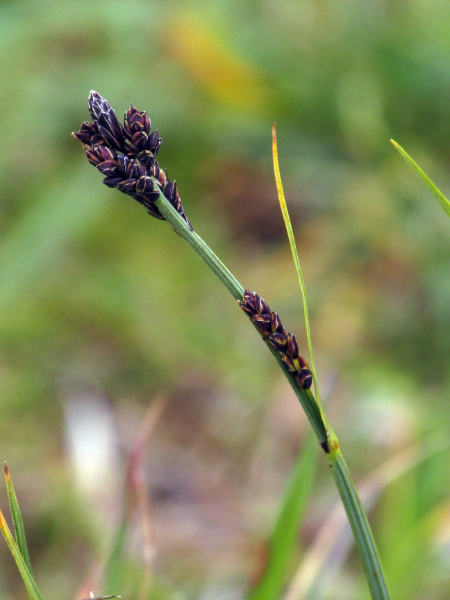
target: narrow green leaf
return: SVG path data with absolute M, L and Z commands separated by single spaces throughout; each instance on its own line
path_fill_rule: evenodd
M 14 489 L 10 473 L 6 463 L 6 461 L 4 466 L 6 485 L 9 502 L 14 528 L 16 541 L 20 552 L 26 564 L 31 575 L 33 574 L 29 555 L 26 540 L 25 532 L 22 518 L 16 495 Z
M 401 146 L 392 139 L 390 141 L 400 154 L 405 160 L 408 164 L 417 174 L 428 188 L 441 205 L 448 215 L 450 216 L 450 202 L 422 170 Z
M 300 452 L 293 468 L 288 482 L 285 488 L 278 516 L 268 543 L 267 552 L 267 562 L 262 577 L 250 591 L 248 595 L 248 600 L 266 600 L 270 598 L 279 598 L 285 584 L 286 575 L 296 542 L 296 538 L 302 519 L 307 501 L 311 491 L 317 463 L 317 444 L 315 438 L 310 435 L 305 446 Z
M 32 575 L 29 570 L 7 524 L 3 514 L 0 509 L 0 528 L 10 551 L 15 561 L 26 587 L 31 600 L 43 600 Z
M 315 365 L 310 328 L 306 292 L 294 235 L 290 218 L 284 194 L 279 166 L 276 133 L 276 124 L 274 124 L 272 130 L 272 145 L 274 169 L 275 178 L 279 202 L 285 225 L 297 274 L 302 296 L 308 346 L 311 364 L 311 369 L 313 377 L 316 399 L 324 426 L 328 428 L 324 413 L 321 405 L 318 386 L 316 369 Z
M 311 361 L 311 365 L 317 402 L 324 425 L 328 433 L 328 447 L 330 451 L 327 455 L 329 463 L 332 467 L 335 480 L 359 549 L 369 587 L 373 600 L 387 600 L 389 597 L 381 564 L 374 539 L 366 516 L 359 500 L 356 488 L 352 480 L 345 462 L 339 450 L 339 443 L 327 421 L 320 402 L 315 365 L 312 346 L 307 305 L 306 291 L 303 279 L 293 231 L 284 195 L 279 167 L 275 123 L 272 132 L 274 170 L 279 200 L 298 277 L 303 300 L 308 345 Z
M 8 232 L 2 232 L 0 239 L 0 305 L 14 303 L 16 297 L 34 288 L 35 282 L 47 276 L 63 246 L 102 210 L 102 202 L 93 202 L 89 193 L 81 193 L 85 179 L 84 171 L 81 167 L 69 175 L 67 179 L 61 179 L 60 183 L 46 189 L 41 198 L 21 212 L 20 216 Z
M 109 557 L 105 568 L 104 577 L 104 584 L 106 589 L 111 590 L 115 589 L 120 590 L 124 586 L 123 559 L 124 549 L 128 535 L 128 527 L 126 517 L 123 516 L 114 537 Z

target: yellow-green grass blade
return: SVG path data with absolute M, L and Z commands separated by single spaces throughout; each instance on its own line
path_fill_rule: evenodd
M 279 202 L 285 225 L 293 258 L 297 274 L 302 296 L 308 348 L 309 352 L 315 392 L 317 404 L 321 415 L 324 426 L 328 429 L 327 425 L 320 401 L 316 370 L 313 351 L 308 311 L 306 291 L 303 278 L 294 235 L 290 218 L 285 199 L 279 166 L 278 155 L 276 132 L 276 124 L 274 124 L 272 130 L 272 146 L 274 170 L 276 184 Z
M 7 524 L 3 514 L 0 509 L 0 528 L 10 551 L 15 561 L 26 587 L 31 600 L 42 600 L 42 597 L 24 559 L 14 538 Z
M 269 598 L 279 598 L 286 583 L 286 577 L 291 561 L 296 543 L 297 535 L 311 490 L 315 474 L 317 461 L 316 442 L 314 436 L 310 435 L 305 446 L 301 451 L 292 470 L 289 480 L 285 488 L 278 516 L 268 543 L 265 557 L 266 561 L 262 576 L 249 591 L 248 600 L 265 600 Z
M 318 389 L 316 371 L 313 353 L 308 314 L 306 293 L 293 231 L 284 195 L 279 166 L 275 123 L 272 130 L 274 171 L 279 201 L 285 224 L 303 299 L 308 345 L 317 403 L 323 423 L 327 431 L 329 452 L 327 456 L 343 504 L 345 509 L 360 553 L 371 595 L 374 600 L 387 600 L 389 596 L 381 563 L 371 529 L 359 499 L 357 491 L 339 448 L 339 443 L 326 418 L 321 405 Z
M 16 541 L 20 552 L 29 570 L 30 574 L 33 574 L 29 555 L 26 540 L 25 532 L 22 517 L 9 470 L 6 461 L 4 466 L 6 485 L 10 508 L 13 522 Z
M 444 209 L 448 216 L 450 216 L 450 202 L 431 180 L 422 170 L 402 147 L 398 143 L 391 139 L 390 141 L 407 163 L 416 173 L 421 179 L 441 205 L 443 209 Z

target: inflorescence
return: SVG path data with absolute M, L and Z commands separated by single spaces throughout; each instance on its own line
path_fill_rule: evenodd
M 79 131 L 71 134 L 82 143 L 89 161 L 105 176 L 103 183 L 129 195 L 146 207 L 149 214 L 159 219 L 165 220 L 155 203 L 159 196 L 159 191 L 154 188 L 154 182 L 192 230 L 193 229 L 184 211 L 177 189 L 176 180 L 172 183 L 160 168 L 155 158 L 161 145 L 157 130 L 151 132 L 151 123 L 147 113 L 139 111 L 132 105 L 125 114 L 123 127 L 107 100 L 94 91 L 89 94 L 89 109 L 93 122 L 83 122 Z M 263 337 L 277 352 L 285 368 L 296 375 L 298 386 L 309 390 L 312 382 L 312 375 L 305 360 L 299 354 L 297 341 L 293 335 L 286 332 L 277 313 L 273 312 L 260 296 L 246 289 L 243 298 L 239 304 Z
M 146 207 L 149 214 L 159 219 L 165 219 L 154 202 L 159 198 L 159 192 L 154 189 L 153 180 L 164 195 L 186 222 L 191 230 L 193 229 L 185 213 L 178 193 L 176 181 L 171 182 L 160 168 L 155 158 L 162 142 L 157 130 L 150 133 L 151 123 L 147 113 L 139 111 L 132 105 L 125 114 L 123 127 L 107 100 L 93 90 L 89 96 L 89 109 L 93 122 L 83 122 L 79 131 L 71 134 L 83 144 L 88 160 L 105 176 L 103 183 L 109 187 L 114 188 L 129 195 Z
M 243 300 L 238 301 L 241 308 L 249 317 L 254 325 L 260 333 L 277 351 L 283 364 L 288 371 L 295 373 L 298 385 L 305 389 L 310 389 L 312 382 L 312 373 L 307 367 L 306 361 L 300 356 L 297 342 L 293 334 L 287 333 L 283 326 L 277 313 L 273 312 L 262 298 L 257 294 L 246 289 L 244 293 Z

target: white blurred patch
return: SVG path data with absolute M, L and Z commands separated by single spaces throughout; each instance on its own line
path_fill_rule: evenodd
M 117 485 L 121 483 L 121 477 L 117 477 L 121 470 L 121 464 L 118 446 L 118 435 L 112 411 L 108 402 L 96 391 L 75 389 L 68 392 L 66 388 L 63 400 L 63 406 L 65 421 L 65 439 L 69 455 L 80 491 L 91 496 L 97 496 L 106 493 L 111 496 L 117 492 Z

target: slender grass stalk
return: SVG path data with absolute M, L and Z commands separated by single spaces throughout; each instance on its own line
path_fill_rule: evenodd
M 5 520 L 3 515 L 0 510 L 0 528 L 10 551 L 16 563 L 18 569 L 24 582 L 31 600 L 43 600 L 40 594 L 33 577 L 28 568 L 16 542 Z
M 9 471 L 5 462 L 5 476 L 10 507 L 13 520 L 16 539 L 15 539 L 8 526 L 1 510 L 0 511 L 0 529 L 6 541 L 8 548 L 14 559 L 17 567 L 24 582 L 31 600 L 43 600 L 36 583 L 31 569 L 22 518 Z
M 382 566 L 374 538 L 366 515 L 346 463 L 339 449 L 336 451 L 332 451 L 328 456 L 329 463 L 332 468 L 333 476 L 350 523 L 363 564 L 367 580 L 372 597 L 377 600 L 388 599 L 389 595 Z
M 312 490 L 317 463 L 317 453 L 316 442 L 312 432 L 310 432 L 303 446 L 291 471 L 289 479 L 285 488 L 279 511 L 271 534 L 265 545 L 264 560 L 265 560 L 264 569 L 259 568 L 258 571 L 263 571 L 252 585 L 247 595 L 247 600 L 264 600 L 276 598 L 280 598 L 285 586 L 285 576 L 291 561 L 292 554 L 297 544 L 297 536 L 309 497 Z
M 438 201 L 447 214 L 450 217 L 450 202 L 427 175 L 423 171 L 417 164 L 401 146 L 395 141 L 391 139 L 390 141 L 407 163 L 416 173 L 434 196 Z
M 327 429 L 325 425 L 328 421 L 321 411 L 310 389 L 306 390 L 298 386 L 295 375 L 284 368 L 276 350 L 264 339 L 267 346 L 282 368 L 283 372 L 288 379 L 304 410 L 322 447 L 326 451 L 329 464 L 332 469 L 335 482 L 345 508 L 360 554 L 371 594 L 374 600 L 388 600 L 389 596 L 381 563 L 371 529 L 346 464 L 340 451 L 338 439 L 330 428 Z M 154 190 L 159 192 L 159 197 L 155 201 L 155 205 L 172 227 L 194 250 L 208 265 L 236 300 L 240 300 L 244 292 L 243 288 L 227 268 L 200 237 L 192 230 L 159 189 L 158 185 L 154 181 Z
M 29 554 L 27 546 L 25 532 L 22 518 L 19 506 L 12 481 L 11 474 L 5 461 L 4 465 L 6 485 L 10 508 L 11 514 L 13 521 L 15 537 L 18 547 L 31 575 L 33 575 Z
M 279 165 L 275 123 L 272 130 L 272 143 L 274 171 L 279 201 L 291 249 L 292 255 L 298 278 L 303 301 L 306 330 L 317 404 L 319 408 L 328 435 L 330 452 L 328 454 L 328 461 L 333 470 L 335 481 L 350 522 L 366 573 L 366 577 L 373 597 L 383 598 L 387 596 L 387 590 L 384 580 L 381 564 L 371 530 L 346 464 L 340 451 L 338 441 L 328 422 L 320 402 L 318 383 L 311 337 L 307 303 L 307 297 L 293 230 L 284 194 Z
M 278 196 L 281 210 L 284 221 L 294 263 L 296 269 L 303 302 L 304 315 L 307 337 L 307 341 L 310 357 L 313 380 L 317 403 L 319 407 L 325 427 L 326 425 L 320 400 L 318 384 L 310 328 L 307 300 L 306 290 L 303 278 L 293 230 L 285 199 L 279 166 L 276 132 L 276 124 L 274 123 L 272 130 L 272 144 L 274 171 L 275 178 Z

